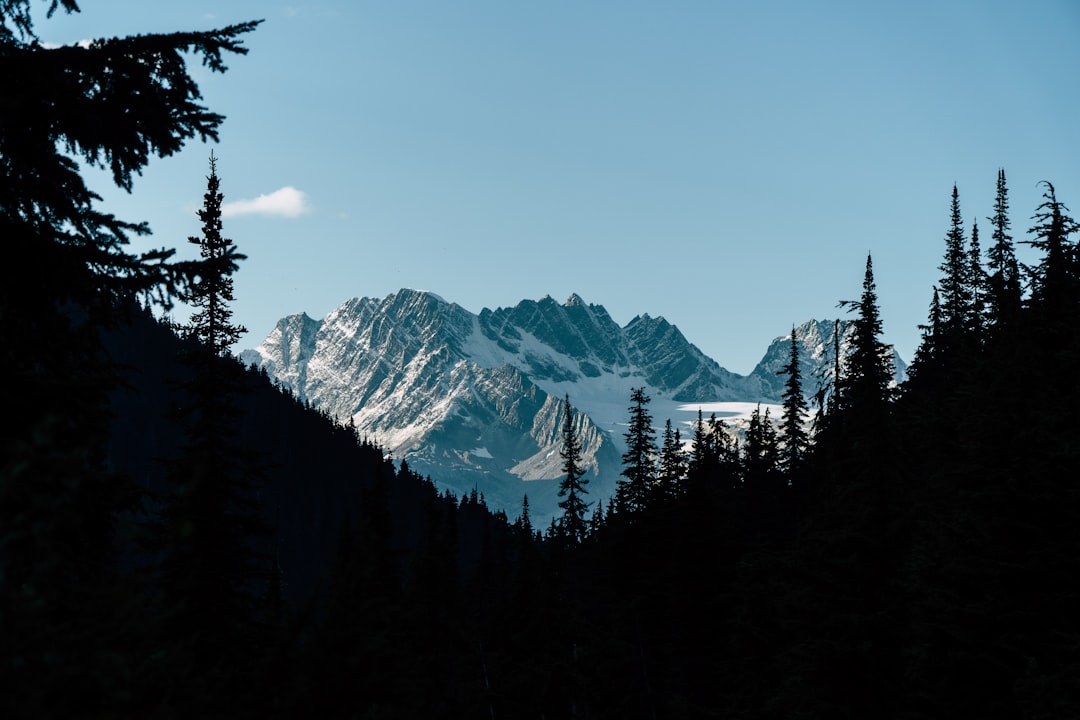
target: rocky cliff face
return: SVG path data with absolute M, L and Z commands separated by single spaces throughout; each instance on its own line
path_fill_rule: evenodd
M 460 495 L 478 489 L 492 506 L 516 515 L 526 492 L 538 522 L 556 512 L 564 395 L 575 408 L 592 499 L 608 497 L 619 476 L 625 418 L 631 388 L 644 386 L 654 401 L 654 416 L 661 427 L 667 412 L 697 404 L 724 402 L 779 402 L 785 379 L 775 373 L 788 362 L 790 336 L 777 338 L 750 377 L 729 372 L 701 352 L 664 318 L 640 315 L 621 328 L 601 305 L 587 304 L 576 294 L 561 304 L 549 297 L 474 314 L 427 291 L 403 290 L 383 298 L 351 298 L 319 322 L 301 314 L 283 318 L 258 348 L 241 353 L 243 362 L 259 366 L 301 398 L 344 422 L 351 420 L 361 434 L 375 439 L 394 455 Z M 804 384 L 809 395 L 817 387 L 811 379 L 831 366 L 831 320 L 799 326 Z

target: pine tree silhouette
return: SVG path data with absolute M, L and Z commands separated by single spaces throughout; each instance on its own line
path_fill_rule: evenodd
M 232 272 L 236 262 L 246 257 L 237 253 L 233 241 L 222 236 L 222 207 L 223 195 L 220 190 L 220 180 L 217 174 L 217 160 L 211 152 L 209 161 L 210 169 L 203 206 L 197 213 L 202 225 L 202 235 L 187 238 L 190 243 L 199 247 L 201 257 L 207 262 L 207 269 L 194 282 L 183 297 L 197 309 L 187 324 L 179 328 L 183 335 L 193 339 L 219 357 L 226 357 L 235 343 L 246 330 L 243 326 L 233 324 L 230 303 L 234 301 Z
M 560 483 L 558 495 L 561 499 L 557 505 L 563 510 L 560 526 L 562 534 L 569 543 L 578 544 L 584 540 L 589 529 L 585 518 L 588 505 L 581 496 L 588 492 L 585 488 L 589 481 L 584 477 L 584 470 L 581 465 L 582 443 L 578 432 L 574 426 L 574 412 L 567 395 L 564 399 L 564 415 L 563 442 L 560 454 L 563 460 L 563 478 Z
M 231 323 L 232 280 L 222 259 L 238 259 L 231 242 L 221 236 L 221 193 L 215 158 L 211 156 L 204 204 L 198 214 L 203 226 L 203 236 L 189 239 L 198 245 L 209 266 L 185 296 L 199 309 L 179 331 L 189 344 L 181 359 L 191 372 L 179 387 L 181 402 L 176 418 L 186 437 L 178 455 L 166 462 L 171 491 L 163 507 L 154 542 L 162 558 L 159 566 L 161 599 L 165 618 L 165 631 L 175 643 L 175 662 L 189 668 L 200 683 L 212 678 L 224 693 L 237 681 L 223 670 L 242 668 L 260 642 L 258 616 L 270 565 L 258 549 L 271 531 L 260 518 L 257 502 L 258 460 L 247 455 L 237 442 L 238 394 L 244 390 L 245 371 L 228 352 L 242 328 Z M 177 673 L 177 681 L 184 682 L 183 673 Z
M 625 436 L 627 448 L 623 455 L 622 479 L 617 484 L 615 500 L 617 513 L 626 513 L 633 514 L 642 511 L 651 499 L 656 472 L 656 461 L 655 430 L 652 426 L 652 417 L 648 410 L 649 396 L 645 394 L 644 387 L 632 389 L 629 424 Z
M 805 424 L 808 408 L 802 387 L 799 352 L 799 342 L 796 329 L 793 325 L 791 335 L 791 350 L 788 362 L 779 373 L 786 375 L 785 388 L 782 398 L 784 411 L 784 416 L 780 426 L 780 438 L 783 450 L 783 465 L 790 480 L 801 471 L 809 446 L 809 436 Z
M 992 243 L 987 253 L 989 270 L 987 281 L 989 311 L 992 323 L 999 325 L 1008 325 L 1015 319 L 1020 310 L 1022 297 L 1022 289 L 1019 266 L 1015 253 L 1012 237 L 1009 233 L 1011 226 L 1009 214 L 1008 190 L 1004 170 L 999 169 L 997 178 L 994 213 L 989 219 L 993 228 L 991 237 Z

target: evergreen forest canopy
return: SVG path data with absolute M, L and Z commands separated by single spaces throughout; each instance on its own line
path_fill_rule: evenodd
M 0 352 L 11 375 L 0 465 L 0 669 L 10 689 L 0 697 L 3 717 L 293 717 L 928 717 L 1046 718 L 1080 716 L 1080 428 L 1076 419 L 1080 350 L 1075 329 L 1080 313 L 1080 228 L 1049 182 L 1028 231 L 1014 238 L 1004 171 L 1000 173 L 985 251 L 976 225 L 964 226 L 956 187 L 950 200 L 938 286 L 928 289 L 929 315 L 908 382 L 893 387 L 870 258 L 853 302 L 854 339 L 809 419 L 794 336 L 780 421 L 756 413 L 740 443 L 714 418 L 698 418 L 688 447 L 669 421 L 658 438 L 643 389 L 630 397 L 623 478 L 608 504 L 590 497 L 580 472 L 577 415 L 566 397 L 561 515 L 545 531 L 532 527 L 526 497 L 515 519 L 488 509 L 482 496 L 452 497 L 332 419 L 301 405 L 232 359 L 231 277 L 242 258 L 221 225 L 222 180 L 211 156 L 196 261 L 174 262 L 171 249 L 132 255 L 127 240 L 150 229 L 103 212 L 81 178 L 74 157 L 108 168 L 125 189 L 153 155 L 170 156 L 191 139 L 214 139 L 223 118 L 203 107 L 185 62 L 191 57 L 220 72 L 257 21 L 211 31 L 96 41 L 87 47 L 43 48 L 36 39 L 27 0 L 0 0 L 0 233 L 23 259 L 0 265 L 0 317 L 9 335 Z M 140 302 L 169 306 L 179 299 L 198 309 L 185 326 L 164 326 L 140 309 Z M 1015 242 L 1029 243 L 1039 258 L 1030 268 L 1016 260 Z M 74 0 L 50 0 L 48 13 L 78 11 Z

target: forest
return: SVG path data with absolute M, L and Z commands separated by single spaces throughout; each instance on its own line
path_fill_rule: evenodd
M 205 32 L 138 36 L 46 50 L 38 45 L 27 0 L 0 0 L 0 234 L 13 250 L 0 268 L 3 367 L 9 371 L 0 476 L 0 715 L 6 718 L 94 717 L 559 718 L 1080 718 L 1080 425 L 1076 411 L 1080 372 L 1080 229 L 1049 181 L 1028 228 L 1013 230 L 1005 172 L 1000 170 L 985 249 L 975 223 L 965 228 L 957 187 L 948 198 L 939 284 L 929 289 L 927 321 L 907 381 L 894 385 L 870 256 L 857 299 L 843 302 L 856 328 L 845 353 L 836 348 L 831 382 L 809 395 L 793 336 L 781 418 L 756 414 L 740 437 L 714 417 L 700 417 L 687 438 L 652 416 L 644 389 L 629 396 L 622 479 L 610 500 L 590 497 L 570 398 L 565 399 L 559 515 L 546 529 L 532 526 L 526 496 L 513 518 L 474 494 L 455 498 L 344 424 L 295 399 L 233 358 L 232 277 L 243 259 L 221 225 L 221 185 L 212 153 L 196 238 L 200 259 L 181 262 L 169 248 L 134 255 L 129 240 L 150 230 L 103 211 L 75 161 L 106 168 L 124 189 L 154 157 L 170 156 L 191 140 L 214 140 L 224 118 L 203 107 L 187 59 L 221 73 L 258 21 Z M 166 319 L 177 301 L 196 310 L 184 324 Z M 1017 243 L 1029 244 L 1039 260 L 1028 267 L 1017 260 Z M 49 11 L 77 11 L 75 0 L 48 0 Z

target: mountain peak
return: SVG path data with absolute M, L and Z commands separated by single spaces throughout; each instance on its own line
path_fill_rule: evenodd
M 577 293 L 572 293 L 568 298 L 564 304 L 567 307 L 572 307 L 585 306 L 586 303 L 583 300 Z
M 416 299 L 426 299 L 433 300 L 440 304 L 449 304 L 443 297 L 434 292 L 421 289 L 403 288 L 395 294 L 391 294 L 391 298 L 396 296 L 399 300 L 407 299 L 411 300 Z

